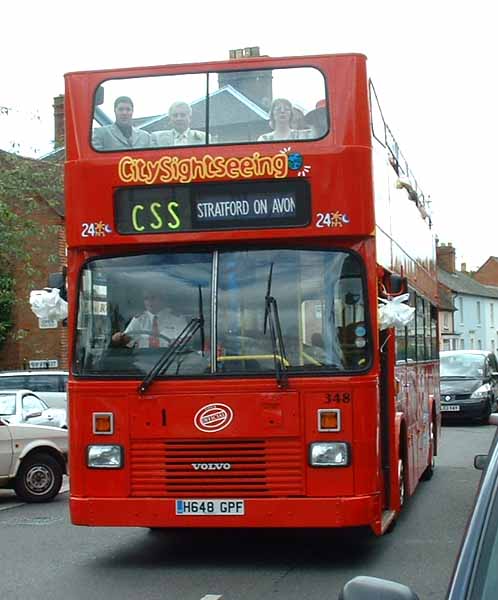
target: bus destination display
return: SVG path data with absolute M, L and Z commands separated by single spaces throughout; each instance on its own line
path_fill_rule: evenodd
M 310 198 L 308 182 L 303 180 L 290 181 L 266 181 L 220 184 L 170 185 L 150 187 L 131 187 L 117 189 L 114 196 L 115 220 L 116 229 L 120 234 L 170 233 L 192 231 L 286 227 L 300 227 L 308 225 L 310 221 Z

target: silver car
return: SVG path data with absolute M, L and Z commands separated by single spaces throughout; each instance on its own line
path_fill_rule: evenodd
M 20 499 L 27 502 L 46 502 L 52 500 L 60 491 L 63 480 L 63 475 L 67 473 L 68 436 L 67 430 L 58 428 L 27 425 L 9 425 L 4 419 L 0 418 L 0 488 L 13 488 Z
M 67 389 L 68 372 L 60 370 L 48 370 L 40 369 L 38 370 L 4 371 L 0 372 L 0 390 L 7 390 L 28 389 L 34 392 L 51 408 L 67 408 Z
M 67 413 L 65 409 L 59 408 L 51 408 L 37 395 L 30 390 L 23 389 L 17 390 L 0 390 L 0 417 L 10 424 L 18 424 L 27 423 L 31 425 L 49 426 L 67 429 Z

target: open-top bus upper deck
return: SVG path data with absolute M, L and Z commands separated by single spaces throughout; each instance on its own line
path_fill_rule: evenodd
M 233 61 L 73 73 L 66 75 L 67 129 L 67 239 L 69 247 L 92 247 L 195 243 L 201 234 L 203 243 L 243 240 L 258 241 L 309 239 L 378 236 L 378 262 L 431 288 L 429 295 L 435 298 L 433 244 L 424 200 L 389 128 L 385 124 L 366 71 L 366 56 L 357 54 L 281 58 L 262 57 Z M 136 146 L 120 149 L 103 147 L 96 135 L 97 130 L 111 127 L 114 122 L 114 101 L 121 96 L 133 98 L 133 125 L 147 136 Z M 283 98 L 290 102 L 293 112 L 290 139 L 272 139 L 272 101 Z M 178 146 L 168 134 L 174 129 L 170 108 L 179 101 L 188 105 L 191 113 L 190 131 L 195 135 Z M 373 178 L 378 192 L 374 200 Z M 416 201 L 406 190 L 415 191 Z M 399 178 L 409 183 L 400 187 Z

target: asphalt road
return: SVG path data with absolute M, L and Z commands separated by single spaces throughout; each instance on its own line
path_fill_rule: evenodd
M 80 528 L 69 524 L 67 492 L 60 494 L 53 503 L 38 506 L 19 503 L 7 492 L 0 494 L 0 546 L 1 566 L 0 599 L 5 600 L 81 600 L 86 599 L 129 600 L 315 600 L 336 599 L 343 584 L 356 574 L 368 574 L 397 580 L 412 586 L 422 599 L 443 599 L 464 528 L 481 474 L 472 467 L 474 454 L 487 452 L 495 426 L 450 426 L 443 428 L 443 438 L 436 473 L 431 481 L 422 483 L 407 505 L 393 533 L 378 539 L 363 530 L 328 531 L 252 530 L 150 532 L 144 529 Z

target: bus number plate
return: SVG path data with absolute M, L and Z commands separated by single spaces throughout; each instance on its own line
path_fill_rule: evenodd
M 218 499 L 178 499 L 176 502 L 176 515 L 200 516 L 209 515 L 229 515 L 245 515 L 245 507 L 244 500 L 238 499 L 228 499 L 224 500 Z

